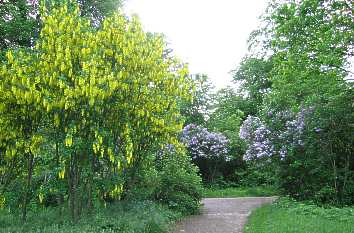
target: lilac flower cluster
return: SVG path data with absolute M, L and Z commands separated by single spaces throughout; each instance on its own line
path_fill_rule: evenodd
M 241 126 L 239 136 L 247 142 L 248 148 L 244 156 L 246 160 L 249 160 L 264 157 L 268 157 L 277 154 L 283 159 L 291 149 L 298 147 L 303 147 L 306 127 L 306 119 L 315 109 L 311 107 L 307 108 L 303 108 L 296 114 L 290 111 L 284 111 L 275 113 L 270 111 L 266 114 L 272 118 L 272 123 L 276 122 L 284 124 L 283 130 L 271 131 L 258 117 L 248 116 Z M 320 132 L 321 128 L 316 128 L 314 132 Z
M 292 119 L 286 121 L 285 124 L 285 131 L 281 132 L 279 135 L 279 139 L 282 143 L 282 145 L 279 152 L 281 158 L 284 158 L 286 156 L 289 149 L 297 147 L 303 147 L 304 145 L 304 132 L 306 128 L 306 117 L 312 113 L 315 109 L 311 107 L 307 108 L 303 108 L 303 106 L 298 113 L 293 115 Z M 320 130 L 317 127 L 316 130 Z
M 258 117 L 248 116 L 241 126 L 239 135 L 241 139 L 243 139 L 248 143 L 248 148 L 244 156 L 245 159 L 248 160 L 265 157 L 270 157 L 275 153 L 273 144 L 271 138 L 271 132 L 266 126 Z
M 192 158 L 195 159 L 202 157 L 207 158 L 222 158 L 226 160 L 230 159 L 228 155 L 228 145 L 229 141 L 223 134 L 214 132 L 210 132 L 205 128 L 194 124 L 190 124 L 185 126 L 182 132 L 181 140 L 186 146 L 191 154 Z

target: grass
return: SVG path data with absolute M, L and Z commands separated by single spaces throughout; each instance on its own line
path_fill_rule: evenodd
M 314 205 L 295 202 L 288 199 L 281 199 L 273 204 L 269 204 L 259 208 L 252 212 L 248 222 L 245 227 L 244 233 L 354 233 L 354 207 L 349 207 L 341 209 L 339 208 L 327 208 L 319 207 Z
M 100 211 L 91 216 L 84 216 L 77 225 L 72 224 L 69 217 L 59 218 L 57 212 L 53 209 L 38 211 L 34 214 L 30 215 L 27 223 L 22 224 L 19 217 L 16 217 L 3 212 L 0 213 L 0 232 L 9 232 L 13 233 L 18 232 L 22 232 L 35 233 L 39 232 L 62 233 L 108 233 L 112 232 L 129 233 L 157 233 L 168 232 L 170 223 L 182 216 L 154 203 L 144 201 L 146 202 L 126 203 L 115 204 Z
M 250 197 L 250 196 L 254 197 L 269 196 L 273 196 L 277 195 L 277 192 L 275 188 L 271 187 L 261 186 L 263 187 L 233 187 L 220 189 L 216 188 L 207 188 L 204 190 L 203 197 L 210 198 L 216 198 L 235 197 Z

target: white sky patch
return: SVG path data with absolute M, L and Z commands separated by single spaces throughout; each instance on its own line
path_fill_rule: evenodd
M 267 4 L 267 0 L 221 0 L 217 1 L 213 0 L 126 0 L 125 5 L 125 12 L 130 15 L 137 14 L 141 20 L 145 30 L 153 32 L 157 32 L 165 34 L 170 46 L 169 47 L 173 49 L 175 54 L 185 62 L 189 63 L 189 68 L 191 73 L 204 73 L 208 75 L 218 89 L 230 84 L 232 75 L 229 72 L 237 67 L 242 58 L 247 53 L 247 46 L 246 42 L 250 33 L 258 27 L 259 21 L 258 17 L 264 12 Z

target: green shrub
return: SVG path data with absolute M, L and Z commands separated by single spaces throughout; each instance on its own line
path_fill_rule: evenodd
M 198 213 L 202 196 L 202 185 L 201 178 L 198 174 L 198 168 L 194 165 L 192 163 L 189 157 L 183 153 L 168 152 L 161 156 L 149 156 L 137 170 L 135 175 L 134 181 L 130 180 L 130 186 L 125 195 L 126 200 L 137 201 L 148 200 L 157 201 L 167 206 L 171 209 L 179 212 L 184 215 L 188 215 Z
M 198 213 L 202 196 L 202 182 L 201 177 L 197 174 L 198 170 L 196 166 L 192 164 L 190 158 L 182 153 L 168 153 L 161 157 L 158 162 L 159 173 L 161 185 L 156 191 L 155 195 L 158 201 L 169 206 L 172 209 L 180 212 L 185 215 Z
M 149 155 L 137 170 L 134 176 L 134 180 L 128 180 L 130 183 L 129 191 L 128 189 L 125 194 L 125 199 L 134 201 L 139 200 L 137 201 L 148 200 L 156 200 L 155 196 L 156 192 L 160 189 L 161 183 L 161 176 L 157 170 L 155 161 L 156 159 L 154 155 Z
M 313 215 L 328 219 L 328 220 L 332 219 L 336 219 L 340 221 L 350 221 L 354 223 L 354 206 L 350 207 L 346 207 L 340 208 L 332 206 L 319 206 L 310 201 L 306 202 L 298 202 L 291 198 L 287 197 L 283 197 L 275 201 L 273 205 L 278 208 L 285 209 L 290 212 L 295 214 L 308 215 Z

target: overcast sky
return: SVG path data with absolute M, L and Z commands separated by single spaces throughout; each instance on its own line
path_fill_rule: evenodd
M 156 0 L 126 0 L 125 7 L 126 14 L 138 14 L 146 31 L 157 32 L 165 34 L 168 41 L 175 54 L 185 62 L 189 62 L 189 68 L 191 73 L 204 73 L 208 75 L 213 82 L 218 88 L 224 87 L 230 83 L 231 77 L 230 71 L 236 68 L 240 61 L 247 51 L 246 41 L 251 31 L 257 28 L 259 21 L 258 17 L 262 14 L 266 7 L 267 0 Z

